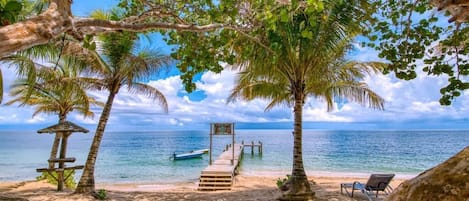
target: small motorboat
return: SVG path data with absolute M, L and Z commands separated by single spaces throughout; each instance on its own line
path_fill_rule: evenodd
M 198 151 L 200 152 L 191 151 L 193 152 L 179 154 L 173 153 L 173 160 L 180 160 L 196 158 L 201 158 L 204 153 L 205 152 Z

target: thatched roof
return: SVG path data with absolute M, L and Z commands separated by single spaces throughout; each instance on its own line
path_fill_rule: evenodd
M 68 121 L 63 122 L 65 123 L 59 123 L 37 131 L 39 134 L 46 133 L 68 132 L 78 132 L 87 133 L 90 131 L 73 123 Z
M 445 10 L 449 11 L 452 17 L 449 20 L 449 22 L 455 22 L 453 21 L 460 22 L 469 22 L 469 0 L 432 0 L 432 4 L 436 6 L 439 10 Z

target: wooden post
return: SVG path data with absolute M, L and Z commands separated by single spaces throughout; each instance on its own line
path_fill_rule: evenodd
M 209 153 L 210 151 L 209 156 L 209 165 L 213 164 L 212 163 L 212 135 L 213 129 L 213 125 L 211 122 L 210 127 L 210 138 Z
M 253 140 L 251 143 L 251 155 L 254 155 L 254 150 L 253 152 L 254 149 L 254 145 L 255 147 Z
M 63 159 L 66 158 L 66 153 L 68 137 L 70 136 L 71 132 L 63 132 L 62 135 L 59 159 Z M 57 171 L 58 179 L 58 185 L 57 189 L 58 191 L 62 191 L 64 186 L 64 169 L 62 168 L 66 167 L 64 165 L 64 161 L 59 161 L 59 165 L 58 166 L 59 170 Z
M 234 165 L 234 151 L 235 147 L 234 142 L 235 144 L 234 135 L 235 137 L 234 128 L 234 123 L 232 123 L 231 126 L 232 130 L 231 128 L 232 132 L 232 156 L 231 165 Z
M 262 142 L 259 141 L 259 144 L 258 151 L 261 156 L 262 153 Z

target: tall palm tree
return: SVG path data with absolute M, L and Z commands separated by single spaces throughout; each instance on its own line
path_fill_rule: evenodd
M 285 104 L 293 108 L 294 118 L 294 131 L 293 164 L 291 177 L 283 187 L 284 193 L 280 200 L 313 200 L 314 194 L 311 189 L 304 170 L 302 154 L 302 119 L 303 107 L 308 97 L 323 99 L 327 104 L 328 112 L 334 108 L 334 99 L 342 98 L 378 109 L 383 109 L 384 100 L 368 88 L 366 84 L 360 81 L 367 73 L 377 72 L 383 64 L 370 62 L 362 63 L 348 61 L 344 58 L 350 48 L 350 44 L 360 29 L 356 15 L 359 11 L 357 5 L 350 2 L 331 1 L 319 15 L 305 12 L 301 7 L 286 21 L 278 21 L 275 30 L 265 31 L 258 36 L 259 42 L 243 48 L 251 52 L 245 56 L 245 61 L 233 68 L 240 70 L 237 80 L 237 84 L 227 101 L 232 103 L 238 99 L 251 100 L 258 98 L 268 99 L 272 102 L 266 106 L 266 111 L 278 105 Z M 305 31 L 311 32 L 311 35 L 305 33 Z
M 65 122 L 69 113 L 75 111 L 87 117 L 93 117 L 94 113 L 90 110 L 92 105 L 98 105 L 102 107 L 103 103 L 96 101 L 94 97 L 89 97 L 83 87 L 72 79 L 80 76 L 72 57 L 66 59 L 62 59 L 59 65 L 51 67 L 42 66 L 37 64 L 35 66 L 39 68 L 36 71 L 35 82 L 31 83 L 27 78 L 21 78 L 15 81 L 11 88 L 10 95 L 15 98 L 4 104 L 11 105 L 18 102 L 22 106 L 27 105 L 35 107 L 35 111 L 33 117 L 40 113 L 53 114 L 57 114 L 59 123 Z M 50 158 L 56 158 L 61 135 L 56 134 L 50 154 Z M 49 168 L 53 168 L 54 162 L 49 162 Z
M 131 93 L 146 95 L 159 103 L 165 113 L 168 111 L 167 103 L 163 94 L 157 89 L 139 81 L 140 80 L 147 80 L 151 75 L 167 66 L 171 60 L 169 56 L 163 55 L 157 51 L 145 50 L 138 51 L 137 36 L 135 33 L 124 32 L 120 33 L 113 33 L 100 36 L 101 46 L 100 53 L 84 50 L 82 59 L 87 59 L 92 62 L 89 71 L 96 78 L 89 78 L 83 81 L 92 84 L 95 88 L 106 90 L 109 94 L 99 120 L 82 176 L 75 191 L 77 193 L 94 193 L 95 189 L 95 185 L 94 170 L 99 148 L 111 110 L 114 100 L 121 88 L 125 86 Z M 114 12 L 112 15 L 103 15 L 106 17 L 117 18 Z

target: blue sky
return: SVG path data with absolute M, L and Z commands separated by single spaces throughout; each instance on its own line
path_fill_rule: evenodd
M 122 90 L 115 101 L 108 124 L 107 130 L 119 130 L 123 131 L 136 130 L 193 130 L 208 129 L 209 122 L 235 122 L 238 128 L 260 129 L 273 128 L 277 129 L 286 128 L 291 128 L 292 114 L 291 109 L 285 106 L 275 108 L 267 113 L 263 111 L 268 102 L 264 100 L 256 100 L 249 102 L 239 101 L 235 103 L 226 104 L 226 99 L 233 86 L 236 72 L 225 70 L 219 74 L 209 72 L 201 75 L 197 83 L 198 90 L 193 94 L 186 94 L 176 69 L 167 74 L 147 82 L 164 93 L 169 103 L 169 114 L 163 114 L 159 107 L 144 96 L 127 94 L 126 90 Z M 338 129 L 342 130 L 355 129 L 469 129 L 469 92 L 465 92 L 450 106 L 440 106 L 438 101 L 440 97 L 439 89 L 446 84 L 447 78 L 428 76 L 420 72 L 418 77 L 411 81 L 403 81 L 395 78 L 394 74 L 386 75 L 374 75 L 365 79 L 366 83 L 386 100 L 384 112 L 366 108 L 354 103 L 345 102 L 337 103 L 339 107 L 331 112 L 326 112 L 326 104 L 320 100 L 308 99 L 304 107 L 304 114 L 305 128 L 312 129 Z M 57 121 L 57 115 L 39 115 L 32 117 L 33 109 L 29 107 L 6 106 L 2 104 L 0 111 L 0 130 L 38 130 Z M 111 5 L 116 5 L 117 0 L 102 0 L 96 1 L 82 0 L 74 2 L 72 9 L 76 16 L 86 16 L 95 8 L 107 9 Z M 363 61 L 378 60 L 377 53 L 372 49 L 359 47 L 358 41 L 354 52 L 348 56 L 353 59 Z M 102 109 L 95 109 L 95 117 L 86 119 L 74 113 L 69 115 L 69 119 L 94 131 Z M 15 78 L 13 70 L 2 66 L 6 91 Z M 169 53 L 170 49 L 157 36 L 153 36 L 153 44 Z M 106 100 L 107 94 L 102 92 L 90 93 L 102 101 Z M 5 101 L 11 98 L 6 94 Z

